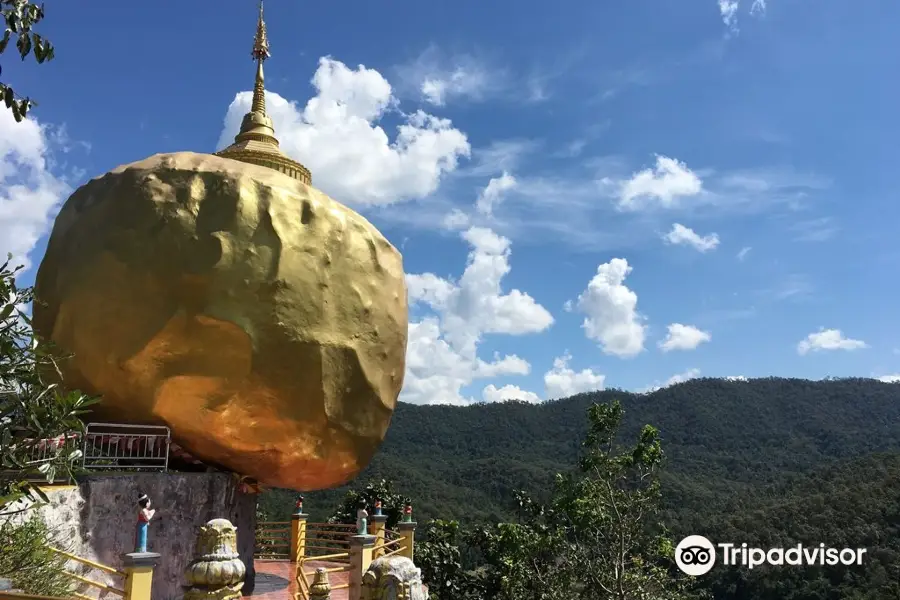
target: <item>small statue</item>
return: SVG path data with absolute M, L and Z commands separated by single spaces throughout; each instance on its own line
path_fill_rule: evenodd
M 382 503 L 380 500 L 376 500 L 375 503 L 375 515 L 378 516 L 382 516 Z
M 303 509 L 304 497 L 301 495 L 299 495 L 296 501 L 295 508 L 295 513 L 298 514 L 303 514 Z
M 357 529 L 359 535 L 367 535 L 368 531 L 367 520 L 369 515 L 366 509 L 366 503 L 364 500 L 360 500 L 358 504 L 357 517 Z
M 146 494 L 140 494 L 138 500 L 139 511 L 136 528 L 135 553 L 147 553 L 148 531 L 149 523 L 154 516 L 156 511 L 150 508 L 151 502 L 149 498 Z

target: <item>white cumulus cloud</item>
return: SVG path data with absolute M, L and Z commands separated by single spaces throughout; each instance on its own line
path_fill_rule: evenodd
M 503 174 L 499 177 L 492 178 L 479 196 L 476 202 L 476 210 L 480 213 L 486 216 L 492 215 L 494 207 L 502 201 L 504 193 L 515 188 L 517 184 L 516 179 L 507 172 L 503 172 Z
M 718 4 L 721 16 L 724 23 L 728 28 L 732 29 L 736 28 L 737 18 L 737 13 L 739 6 L 738 0 L 718 0 Z
M 684 372 L 673 375 L 662 384 L 655 384 L 637 391 L 637 393 L 649 394 L 658 390 L 699 377 L 701 371 L 695 367 Z
M 408 291 L 411 305 L 429 308 L 433 315 L 410 323 L 407 356 L 407 373 L 401 400 L 419 404 L 465 404 L 475 400 L 462 396 L 462 388 L 479 379 L 528 374 L 531 368 L 528 362 L 514 355 L 504 356 L 495 355 L 490 362 L 478 358 L 478 347 L 485 334 L 522 335 L 544 331 L 552 325 L 553 319 L 549 312 L 526 293 L 514 289 L 505 294 L 501 288 L 502 279 L 510 272 L 510 241 L 488 229 L 472 227 L 461 234 L 471 247 L 466 267 L 458 282 L 445 279 L 431 273 L 407 275 Z M 494 397 L 506 388 L 494 389 L 486 394 Z
M 555 359 L 552 368 L 544 374 L 544 381 L 547 399 L 562 398 L 585 392 L 604 389 L 605 376 L 590 369 L 584 369 L 580 371 L 573 370 L 569 365 L 572 356 L 567 353 Z
M 804 355 L 810 352 L 824 351 L 843 350 L 850 351 L 869 347 L 864 341 L 844 337 L 842 332 L 837 329 L 824 329 L 810 334 L 797 344 L 797 354 Z
M 740 4 L 740 0 L 717 0 L 720 14 L 723 22 L 730 31 L 734 33 L 738 31 L 737 23 Z M 750 15 L 761 17 L 765 14 L 767 7 L 767 0 L 753 0 L 749 10 Z
M 877 377 L 876 379 L 884 383 L 900 383 L 900 374 L 891 374 L 889 375 L 885 375 Z
M 678 323 L 668 324 L 668 332 L 666 338 L 658 344 L 663 353 L 675 350 L 693 350 L 703 343 L 711 341 L 711 333 L 703 331 L 691 325 L 686 325 Z
M 622 357 L 632 357 L 643 351 L 645 336 L 645 327 L 642 316 L 637 312 L 637 294 L 624 284 L 625 279 L 632 269 L 624 258 L 615 258 L 598 266 L 597 273 L 588 284 L 587 288 L 577 299 L 577 309 L 586 315 L 582 325 L 588 338 L 597 341 L 605 353 Z
M 537 403 L 541 401 L 540 397 L 535 393 L 523 390 L 517 386 L 508 384 L 498 389 L 494 384 L 490 384 L 483 389 L 483 398 L 484 402 L 499 402 L 511 400 L 519 400 L 532 403 Z
M 323 56 L 312 80 L 317 94 L 302 107 L 273 92 L 266 92 L 267 112 L 272 119 L 282 150 L 311 169 L 314 185 L 341 201 L 361 206 L 382 205 L 425 197 L 436 190 L 443 176 L 455 170 L 460 159 L 470 155 L 470 147 L 466 135 L 447 120 L 419 111 L 409 114 L 400 114 L 390 84 L 378 71 L 361 66 L 353 70 L 339 61 Z M 240 92 L 228 108 L 218 146 L 222 148 L 230 144 L 238 131 L 243 116 L 250 108 L 252 92 Z M 378 123 L 390 110 L 402 118 L 393 140 Z
M 619 208 L 631 210 L 647 207 L 650 203 L 656 201 L 661 207 L 668 208 L 674 206 L 681 197 L 695 196 L 703 190 L 701 179 L 684 163 L 673 158 L 659 155 L 653 168 L 648 168 L 634 173 L 631 178 L 621 184 L 619 196 Z
M 0 255 L 4 261 L 7 253 L 13 253 L 15 265 L 31 266 L 29 256 L 39 239 L 49 232 L 52 221 L 61 203 L 71 190 L 64 179 L 53 173 L 53 151 L 65 151 L 65 135 L 63 130 L 41 125 L 32 115 L 17 124 L 10 111 L 3 106 L 0 110 L 0 245 Z
M 692 247 L 700 252 L 706 252 L 715 249 L 720 243 L 719 236 L 715 233 L 701 236 L 692 229 L 678 223 L 675 223 L 670 231 L 662 237 L 666 243 L 674 245 L 686 245 Z

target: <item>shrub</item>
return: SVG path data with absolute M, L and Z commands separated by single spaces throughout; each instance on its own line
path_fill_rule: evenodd
M 17 523 L 9 519 L 4 520 L 0 519 L 0 548 L 4 548 L 0 555 L 0 578 L 11 580 L 14 588 L 29 594 L 46 596 L 71 597 L 74 591 L 74 581 L 65 574 L 66 559 L 51 551 L 46 545 L 53 542 L 53 536 L 43 520 L 35 515 L 25 522 Z

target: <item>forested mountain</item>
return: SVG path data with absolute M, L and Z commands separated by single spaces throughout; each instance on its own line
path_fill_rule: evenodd
M 817 381 L 771 378 L 745 381 L 697 379 L 643 395 L 615 390 L 590 393 L 537 405 L 515 402 L 460 407 L 399 405 L 383 448 L 352 487 L 374 479 L 392 479 L 398 491 L 412 498 L 419 523 L 432 518 L 455 519 L 468 524 L 514 520 L 514 491 L 522 489 L 539 499 L 547 495 L 555 474 L 574 467 L 586 427 L 585 411 L 592 404 L 620 400 L 625 408 L 623 439 L 631 442 L 645 423 L 659 427 L 667 460 L 664 475 L 665 521 L 674 538 L 697 533 L 715 540 L 754 543 L 767 547 L 801 543 L 871 548 L 864 571 L 814 568 L 748 572 L 736 569 L 717 571 L 708 582 L 717 599 L 900 598 L 900 386 L 863 378 Z M 329 515 L 347 488 L 306 494 L 306 505 L 316 520 Z M 288 517 L 294 493 L 266 491 L 260 503 L 273 517 Z
M 619 398 L 625 408 L 624 436 L 631 439 L 645 423 L 659 427 L 667 456 L 666 485 L 670 505 L 725 506 L 736 498 L 779 488 L 792 478 L 827 466 L 834 461 L 866 456 L 878 452 L 900 452 L 900 384 L 888 384 L 867 378 L 818 381 L 772 378 L 736 381 L 709 378 L 692 380 L 645 395 L 613 390 L 589 393 L 536 405 L 517 402 L 484 404 L 462 407 L 399 404 L 382 448 L 356 483 L 378 478 L 392 479 L 402 492 L 414 498 L 419 519 L 435 517 L 468 520 L 497 520 L 510 516 L 512 492 L 522 488 L 538 495 L 547 490 L 555 473 L 566 471 L 574 465 L 586 425 L 586 407 Z M 307 506 L 317 514 L 332 509 L 343 493 L 343 489 L 307 494 Z M 265 504 L 277 510 L 293 503 L 267 498 Z

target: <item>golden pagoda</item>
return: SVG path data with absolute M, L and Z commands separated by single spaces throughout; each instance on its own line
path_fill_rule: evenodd
M 233 145 L 215 154 L 188 152 L 158 154 L 117 168 L 82 185 L 66 201 L 57 216 L 35 281 L 34 329 L 70 359 L 59 362 L 64 385 L 102 398 L 89 419 L 97 422 L 166 425 L 174 442 L 194 457 L 271 486 L 306 491 L 343 485 L 368 465 L 386 434 L 404 379 L 408 323 L 407 293 L 401 253 L 365 218 L 310 185 L 310 171 L 282 153 L 265 106 L 263 64 L 269 54 L 261 3 L 253 53 L 258 65 L 252 103 Z
M 257 67 L 251 109 L 243 118 L 240 130 L 235 139 L 233 144 L 215 154 L 219 156 L 275 169 L 308 185 L 311 185 L 311 173 L 305 166 L 289 157 L 280 149 L 280 145 L 275 135 L 272 120 L 266 113 L 263 63 L 270 55 L 265 23 L 263 16 L 263 2 L 260 0 L 257 28 L 251 55 L 257 62 Z

